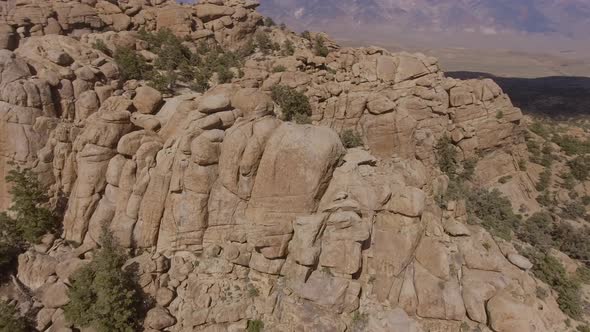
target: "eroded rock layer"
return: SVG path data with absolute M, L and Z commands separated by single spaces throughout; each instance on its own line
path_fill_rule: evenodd
M 492 80 L 461 81 L 444 77 L 435 59 L 418 54 L 391 53 L 379 48 L 339 48 L 331 43 L 328 57 L 315 56 L 307 40 L 277 26 L 268 31 L 277 44 L 289 39 L 296 47 L 292 56 L 254 54 L 245 61 L 243 76 L 202 93 L 189 92 L 166 98 L 142 81 L 123 81 L 112 58 L 91 46 L 97 40 L 142 50 L 134 30 L 168 28 L 191 41 L 213 38 L 226 47 L 237 47 L 249 34 L 264 28 L 254 2 L 211 0 L 189 7 L 162 1 L 8 1 L 0 1 L 0 15 L 4 21 L 0 60 L 0 209 L 10 205 L 4 178 L 12 162 L 34 167 L 56 199 L 67 198 L 62 237 L 20 257 L 18 280 L 37 295 L 39 331 L 73 327 L 62 319 L 69 275 L 89 260 L 84 255 L 97 246 L 101 225 L 107 223 L 122 246 L 143 253 L 128 261 L 137 268 L 142 288 L 156 299 L 157 306 L 146 315 L 145 331 L 244 331 L 248 320 L 262 319 L 268 331 L 458 331 L 466 325 L 496 332 L 556 331 L 565 319 L 553 297 L 536 298 L 537 280 L 529 273 L 530 265 L 509 243 L 498 240 L 478 226 L 468 225 L 465 203 L 457 202 L 442 210 L 434 200 L 449 184 L 436 165 L 435 144 L 446 134 L 458 148 L 461 160 L 483 155 L 476 173 L 481 182 L 513 172 L 523 176 L 507 192 L 526 202 L 531 180 L 518 170 L 515 157 L 523 151 L 522 114 Z M 276 116 L 281 112 L 270 96 L 270 88 L 279 84 L 303 91 L 311 100 L 313 125 L 285 123 Z M 364 147 L 345 149 L 338 135 L 349 128 L 360 134 Z M 352 319 L 358 311 L 369 314 L 366 320 Z

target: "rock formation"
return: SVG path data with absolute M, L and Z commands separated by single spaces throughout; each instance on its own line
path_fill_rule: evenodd
M 508 174 L 516 175 L 503 189 L 517 207 L 534 202 L 532 180 L 518 168 L 517 158 L 525 153 L 523 115 L 491 79 L 462 81 L 446 78 L 434 59 L 420 54 L 392 53 L 380 48 L 340 48 L 332 43 L 327 57 L 314 55 L 309 41 L 280 27 L 265 28 L 252 0 L 208 0 L 189 7 L 162 0 L 76 1 L 0 0 L 2 27 L 0 59 L 0 209 L 11 205 L 4 178 L 12 162 L 34 168 L 55 198 L 67 197 L 62 238 L 20 256 L 17 280 L 33 292 L 39 331 L 72 331 L 60 308 L 67 302 L 68 276 L 91 259 L 91 250 L 99 244 L 99 228 L 106 223 L 121 245 L 138 254 L 127 263 L 138 266 L 140 285 L 158 304 L 146 314 L 145 331 L 244 331 L 249 320 L 263 319 L 267 331 L 406 331 L 467 331 L 465 327 L 498 332 L 555 331 L 566 325 L 553 295 L 541 300 L 535 295 L 539 282 L 530 272 L 531 265 L 511 244 L 495 238 L 479 226 L 468 224 L 465 202 L 457 201 L 441 209 L 434 198 L 446 190 L 449 180 L 436 165 L 435 144 L 444 136 L 449 136 L 463 161 L 479 156 L 475 181 L 485 186 Z M 142 81 L 123 81 L 113 58 L 92 46 L 100 38 L 110 49 L 122 44 L 141 51 L 137 30 L 168 29 L 192 43 L 212 39 L 227 49 L 238 48 L 255 32 L 266 29 L 276 44 L 291 40 L 296 50 L 291 56 L 254 54 L 245 59 L 242 76 L 201 93 L 183 91 L 175 96 L 165 96 Z M 279 84 L 302 91 L 311 99 L 313 124 L 301 125 L 280 120 L 280 110 L 270 96 L 271 88 Z M 338 135 L 349 129 L 360 134 L 364 147 L 345 149 Z M 353 319 L 359 312 L 367 315 L 367 319 Z

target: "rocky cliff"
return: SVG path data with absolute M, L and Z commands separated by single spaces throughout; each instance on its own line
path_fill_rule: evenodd
M 73 327 L 62 319 L 70 273 L 90 260 L 102 225 L 106 223 L 121 245 L 131 251 L 142 289 L 158 301 L 144 322 L 145 331 L 242 331 L 253 318 L 264 321 L 266 331 L 490 331 L 502 332 L 555 331 L 565 327 L 566 316 L 560 311 L 554 294 L 541 299 L 536 295 L 540 282 L 530 272 L 532 265 L 508 242 L 493 236 L 480 226 L 468 224 L 466 201 L 458 200 L 441 205 L 437 200 L 449 187 L 449 177 L 438 168 L 436 146 L 443 136 L 450 139 L 460 161 L 478 159 L 473 184 L 501 188 L 515 206 L 538 210 L 533 179 L 518 164 L 525 155 L 523 115 L 492 80 L 457 80 L 444 77 L 434 58 L 405 53 L 393 54 L 381 48 L 344 49 L 326 39 L 328 54 L 322 57 L 313 52 L 313 42 L 280 27 L 265 27 L 253 1 L 211 0 L 188 6 L 160 0 L 76 1 L 1 0 L 2 30 L 0 58 L 0 209 L 9 207 L 8 185 L 3 179 L 14 162 L 34 169 L 50 189 L 54 202 L 67 201 L 62 235 L 20 256 L 17 282 L 33 296 L 21 298 L 23 310 L 36 311 L 39 331 L 71 331 Z M 228 49 L 239 49 L 258 32 L 265 32 L 273 43 L 294 45 L 292 55 L 256 51 L 244 58 L 240 76 L 223 85 L 211 80 L 211 88 L 202 94 L 183 88 L 164 95 L 141 80 L 124 80 L 114 59 L 95 45 L 98 39 L 111 50 L 124 46 L 153 58 L 137 31 L 169 29 L 193 46 L 206 41 Z M 303 92 L 311 102 L 311 125 L 281 121 L 282 110 L 271 97 L 271 88 L 281 85 Z M 345 149 L 338 134 L 355 131 L 363 141 L 360 147 Z M 508 174 L 511 180 L 499 186 L 496 181 Z

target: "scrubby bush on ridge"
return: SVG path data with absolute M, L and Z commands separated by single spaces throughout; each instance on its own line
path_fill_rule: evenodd
M 282 85 L 277 85 L 272 88 L 271 95 L 274 102 L 280 106 L 283 112 L 283 119 L 286 121 L 296 120 L 297 123 L 304 123 L 309 122 L 309 117 L 311 114 L 311 106 L 308 97 L 304 94 L 292 88 Z

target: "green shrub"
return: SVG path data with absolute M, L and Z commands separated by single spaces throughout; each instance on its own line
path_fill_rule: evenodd
M 359 134 L 354 131 L 350 129 L 347 129 L 342 132 L 340 136 L 343 144 L 346 148 L 353 148 L 358 147 L 363 145 L 363 142 Z
M 568 155 L 572 156 L 573 155 L 578 155 L 590 153 L 590 140 L 584 142 L 574 137 L 566 135 L 554 135 L 552 139 L 553 142 L 560 146 L 563 151 Z
M 567 162 L 567 164 L 570 169 L 572 175 L 579 181 L 585 181 L 589 178 L 590 172 L 590 154 L 585 156 L 579 156 Z
M 290 56 L 294 55 L 295 51 L 295 48 L 293 42 L 287 38 L 281 47 L 281 55 L 284 56 Z
M 68 292 L 70 302 L 64 308 L 66 319 L 80 327 L 92 327 L 99 332 L 118 331 L 137 331 L 141 300 L 132 274 L 122 270 L 126 257 L 117 246 L 114 238 L 105 225 L 100 240 L 102 246 L 91 263 L 77 271 L 72 278 L 72 286 Z
M 306 30 L 301 33 L 301 37 L 310 41 L 311 41 L 311 33 L 308 31 Z
M 552 233 L 552 237 L 556 248 L 565 253 L 572 258 L 587 262 L 590 262 L 590 241 L 586 240 L 590 237 L 590 227 L 575 228 L 566 222 L 562 222 L 554 226 Z
M 21 316 L 18 311 L 15 307 L 7 303 L 0 299 L 0 332 L 25 332 L 34 330 L 31 325 L 27 318 Z
M 264 54 L 270 54 L 272 51 L 280 49 L 280 46 L 277 47 L 271 40 L 267 33 L 260 31 L 258 31 L 254 36 L 255 41 L 256 45 L 260 51 Z
M 543 124 L 540 122 L 536 121 L 528 127 L 534 133 L 546 139 L 548 139 L 550 135 L 550 130 Z
M 44 234 L 56 232 L 58 227 L 58 221 L 56 216 L 47 206 L 49 202 L 49 198 L 46 193 L 46 189 L 41 183 L 33 172 L 29 169 L 16 168 L 10 171 L 6 179 L 12 186 L 10 192 L 12 199 L 12 204 L 9 210 L 9 214 L 3 213 L 0 219 L 2 225 L 3 233 L 12 238 L 16 244 L 25 242 L 36 244 Z
M 502 112 L 501 110 L 497 112 L 496 115 L 496 119 L 502 119 L 504 116 L 503 110 Z
M 269 17 L 265 17 L 263 20 L 263 22 L 264 26 L 269 27 L 275 26 L 276 24 L 273 19 Z
M 589 268 L 586 266 L 581 266 L 577 268 L 576 273 L 576 278 L 581 282 L 586 284 L 590 284 L 590 268 Z
M 502 177 L 497 181 L 501 184 L 505 184 L 509 182 L 512 178 L 513 177 L 509 175 L 507 176 Z
M 260 320 L 256 319 L 258 320 L 250 320 L 248 321 L 247 330 L 249 332 L 259 332 L 263 331 L 264 327 L 264 322 Z
M 307 118 L 311 115 L 311 106 L 308 97 L 304 94 L 292 88 L 281 85 L 277 85 L 272 88 L 271 95 L 274 102 L 280 106 L 283 112 L 283 119 L 286 121 L 294 120 L 297 115 L 298 117 L 298 123 Z
M 314 42 L 313 48 L 315 55 L 325 57 L 330 53 L 329 49 L 325 46 L 325 41 L 323 37 L 319 35 L 317 35 Z
M 102 39 L 98 39 L 92 44 L 93 48 L 105 54 L 110 56 L 111 55 L 111 51 L 107 46 Z
M 145 79 L 150 71 L 150 69 L 146 61 L 142 56 L 138 54 L 133 50 L 129 48 L 116 48 L 114 56 L 114 60 L 119 68 L 122 80 L 129 80 L 136 79 L 138 80 Z
M 511 203 L 507 198 L 500 193 L 497 189 L 490 191 L 483 189 L 478 189 L 468 193 L 467 204 L 468 210 L 472 216 L 477 217 L 479 223 L 492 234 L 506 240 L 512 239 L 512 232 L 518 228 L 521 218 L 513 212 Z
M 457 158 L 457 151 L 454 145 L 449 137 L 445 134 L 437 143 L 435 147 L 437 162 L 440 169 L 443 173 L 447 174 L 450 178 L 454 178 L 457 172 L 458 165 L 456 160 Z
M 464 161 L 462 166 L 462 170 L 458 175 L 460 181 L 470 181 L 472 180 L 475 173 L 475 169 L 477 165 L 477 160 L 473 158 Z
M 171 70 L 162 73 L 158 72 L 152 73 L 149 84 L 150 86 L 159 91 L 165 93 L 173 91 L 176 85 L 177 80 L 177 76 L 175 72 Z
M 286 71 L 286 67 L 282 65 L 277 65 L 279 66 L 276 66 L 271 70 L 275 73 L 281 72 L 285 72 Z
M 519 239 L 532 245 L 537 248 L 543 249 L 547 249 L 553 246 L 553 239 L 551 234 L 553 230 L 553 219 L 550 214 L 543 212 L 537 212 L 530 217 L 523 223 L 519 226 L 518 235 Z
M 13 185 L 10 191 L 13 201 L 8 213 L 4 212 L 0 213 L 0 278 L 4 278 L 11 272 L 17 257 L 19 253 L 25 249 L 28 245 L 37 243 L 44 234 L 57 232 L 58 226 L 57 218 L 53 212 L 47 206 L 49 199 L 45 193 L 45 189 L 31 170 L 25 169 L 17 168 L 10 171 L 5 180 Z
M 561 310 L 574 319 L 579 319 L 583 312 L 582 300 L 580 294 L 580 284 L 575 280 L 568 277 L 564 267 L 556 258 L 543 252 L 532 249 L 523 253 L 533 262 L 533 272 L 536 277 L 549 285 L 558 293 L 558 297 L 557 301 Z
M 570 219 L 574 220 L 580 218 L 584 218 L 586 215 L 586 210 L 584 206 L 575 201 L 568 203 L 562 208 L 561 216 L 566 219 Z

